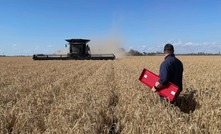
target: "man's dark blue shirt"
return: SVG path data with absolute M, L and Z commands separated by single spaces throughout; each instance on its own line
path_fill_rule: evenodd
M 170 54 L 166 56 L 165 59 L 160 66 L 160 72 L 159 77 L 160 75 L 159 83 L 163 85 L 168 84 L 166 83 L 171 82 L 179 87 L 180 93 L 182 90 L 182 80 L 183 70 L 183 66 L 182 62 L 178 59 L 176 58 L 174 54 Z

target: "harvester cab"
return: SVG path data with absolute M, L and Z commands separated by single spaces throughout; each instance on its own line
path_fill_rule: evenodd
M 33 55 L 33 59 L 36 60 L 113 60 L 115 59 L 115 55 L 113 54 L 91 54 L 89 45 L 87 43 L 91 40 L 85 39 L 67 39 L 65 40 L 69 43 L 64 46 L 70 45 L 69 46 L 69 52 L 66 54 L 59 54 L 61 55 L 55 54 L 49 54 L 51 55 L 43 54 L 37 54 Z
M 90 57 L 90 49 L 88 44 L 87 43 L 91 40 L 83 39 L 66 39 L 67 43 L 68 41 L 69 43 L 68 45 L 70 46 L 69 49 L 68 57 L 70 57 L 74 59 L 88 59 L 86 58 Z

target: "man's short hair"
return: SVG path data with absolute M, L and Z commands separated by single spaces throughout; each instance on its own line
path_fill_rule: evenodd
M 164 46 L 164 51 L 174 52 L 174 48 L 172 44 L 168 43 Z

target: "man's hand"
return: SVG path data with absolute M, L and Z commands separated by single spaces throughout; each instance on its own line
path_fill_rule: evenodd
M 161 84 L 157 81 L 155 84 L 156 87 L 158 88 Z
M 154 85 L 151 90 L 154 92 L 158 91 L 157 90 Z
M 151 90 L 154 92 L 156 92 L 158 88 L 162 86 L 158 81 L 155 83 L 155 87 L 154 85 Z

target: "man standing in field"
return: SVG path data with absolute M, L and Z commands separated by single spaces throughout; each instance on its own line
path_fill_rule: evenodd
M 181 61 L 175 57 L 174 52 L 174 48 L 172 44 L 166 44 L 164 47 L 164 52 L 165 58 L 164 58 L 165 60 L 161 63 L 160 67 L 159 76 L 160 77 L 158 81 L 156 82 L 154 87 L 152 89 L 154 92 L 161 88 L 169 82 L 171 82 L 179 87 L 178 96 L 182 90 L 182 81 L 183 69 L 183 65 Z M 159 97 L 161 98 L 159 99 L 164 100 L 164 97 L 162 96 Z M 170 102 L 173 103 L 175 102 Z

